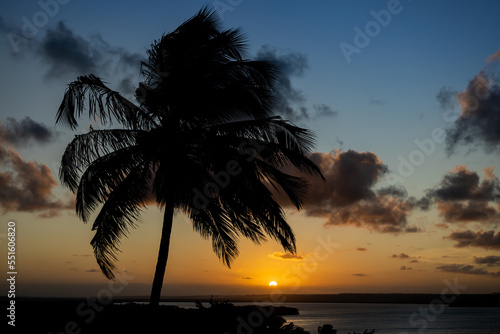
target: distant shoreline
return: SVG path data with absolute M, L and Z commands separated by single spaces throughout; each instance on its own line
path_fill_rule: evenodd
M 385 304 L 428 304 L 436 299 L 440 299 L 441 295 L 437 294 L 417 294 L 395 293 L 344 293 L 340 294 L 291 294 L 273 295 L 267 294 L 245 295 L 214 295 L 212 300 L 219 301 L 257 303 L 262 303 L 264 302 L 276 304 L 285 303 L 376 303 Z M 463 294 L 458 296 L 449 306 L 500 307 L 500 293 L 493 293 L 491 294 Z M 160 302 L 209 302 L 211 295 L 199 295 L 197 296 L 166 296 L 161 298 Z M 113 302 L 146 302 L 150 299 L 146 296 L 122 296 L 124 297 L 114 297 Z M 59 298 L 55 297 L 51 298 L 43 297 L 18 297 L 18 301 L 25 300 L 49 300 L 53 301 L 62 300 L 79 300 L 82 298 Z

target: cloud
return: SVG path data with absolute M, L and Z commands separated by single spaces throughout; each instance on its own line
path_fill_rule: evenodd
M 256 54 L 256 60 L 261 60 L 270 61 L 277 65 L 280 71 L 280 75 L 275 86 L 277 98 L 276 107 L 277 112 L 287 119 L 294 121 L 300 121 L 307 120 L 311 118 L 326 117 L 335 116 L 337 113 L 324 104 L 317 104 L 312 107 L 317 112 L 312 116 L 305 105 L 307 101 L 302 91 L 294 87 L 291 81 L 292 77 L 302 77 L 309 66 L 306 55 L 296 52 L 290 52 L 286 53 L 279 49 L 268 45 L 263 45 Z
M 437 92 L 436 98 L 440 104 L 440 108 L 445 111 L 449 111 L 453 110 L 458 103 L 456 99 L 456 96 L 458 92 L 453 90 L 449 87 L 442 87 L 438 93 Z
M 274 259 L 291 260 L 303 260 L 305 259 L 304 255 L 300 254 L 295 254 L 288 252 L 283 253 L 281 252 L 275 252 L 267 256 Z
M 354 273 L 356 274 L 352 274 L 352 276 L 360 277 L 364 277 L 368 276 L 368 275 L 361 273 Z
M 84 272 L 92 273 L 96 273 L 101 272 L 99 270 L 95 269 L 89 269 L 91 270 L 87 270 Z
M 403 266 L 400 267 L 400 270 L 412 270 L 412 268 L 411 267 L 407 267 L 403 265 Z
M 324 104 L 314 104 L 312 108 L 316 111 L 315 118 L 326 117 L 330 117 L 337 116 L 338 114 L 338 112 L 333 110 L 332 108 Z
M 356 249 L 357 251 L 361 251 L 362 252 L 367 251 L 367 248 L 357 247 Z
M 97 49 L 91 46 L 91 43 L 82 37 L 74 34 L 63 22 L 59 22 L 55 29 L 48 29 L 45 36 L 41 42 L 40 47 L 40 56 L 49 62 L 50 68 L 48 75 L 50 77 L 60 77 L 68 71 L 75 72 L 79 75 L 91 73 L 95 73 L 98 67 L 98 64 L 103 62 L 104 55 Z
M 483 275 L 495 277 L 500 277 L 500 271 L 496 272 L 489 272 L 482 268 L 477 268 L 471 265 L 461 264 L 449 264 L 445 265 L 441 265 L 436 267 L 436 269 L 444 272 L 457 273 L 467 274 L 474 275 Z
M 426 199 L 437 204 L 437 208 L 441 216 L 449 223 L 464 222 L 480 222 L 489 223 L 497 221 L 500 216 L 499 206 L 494 204 L 500 200 L 500 181 L 494 174 L 494 167 L 488 167 L 484 169 L 484 177 L 482 181 L 477 173 L 473 171 L 469 171 L 466 166 L 462 166 L 458 165 L 450 172 L 445 175 L 437 187 L 426 191 Z
M 58 135 L 42 123 L 37 122 L 28 117 L 23 118 L 20 122 L 13 118 L 7 118 L 6 122 L 0 121 L 0 144 L 9 144 L 17 147 L 26 146 L 30 143 L 33 142 L 44 144 L 54 141 Z
M 6 24 L 4 20 L 0 15 L 0 31 L 4 32 L 8 30 L 7 24 Z
M 371 105 L 384 107 L 385 106 L 389 103 L 388 102 L 383 100 L 374 98 L 370 98 L 369 104 Z
M 120 47 L 112 46 L 107 42 L 98 34 L 93 35 L 87 39 L 76 34 L 62 22 L 58 22 L 57 26 L 52 29 L 48 29 L 45 36 L 41 41 L 39 45 L 39 56 L 49 64 L 50 68 L 47 74 L 48 78 L 57 78 L 65 76 L 67 72 L 78 75 L 84 75 L 92 73 L 101 76 L 106 76 L 123 72 L 139 74 L 140 70 L 140 62 L 144 57 L 136 53 L 131 53 Z M 121 84 L 122 89 L 127 87 L 130 89 L 125 93 L 131 93 L 131 86 Z
M 137 86 L 131 85 L 130 80 L 125 79 L 131 76 L 137 77 L 140 72 L 140 62 L 145 58 L 141 54 L 130 52 L 121 47 L 112 45 L 104 40 L 100 34 L 94 34 L 88 37 L 79 36 L 63 22 L 59 21 L 55 26 L 46 30 L 43 36 L 36 36 L 19 44 L 23 52 L 41 60 L 44 65 L 48 67 L 46 74 L 46 79 L 62 78 L 67 79 L 82 75 L 94 74 L 102 78 L 117 75 L 122 78 L 119 82 L 119 87 L 124 94 L 133 94 Z M 0 19 L 0 30 L 8 29 L 22 37 L 22 29 L 18 27 L 7 27 L 4 21 Z
M 390 187 L 379 189 L 375 189 L 377 183 L 388 170 L 387 167 L 377 155 L 371 152 L 358 152 L 351 150 L 343 152 L 337 150 L 331 153 L 323 153 L 317 152 L 310 155 L 310 159 L 320 168 L 325 178 L 325 182 L 319 178 L 303 175 L 310 183 L 310 192 L 303 208 L 305 215 L 325 218 L 325 226 L 333 226 L 348 225 L 365 228 L 375 231 L 387 233 L 414 232 L 419 230 L 415 227 L 407 226 L 407 217 L 420 203 L 413 198 L 408 197 L 403 187 Z
M 449 236 L 443 237 L 458 242 L 453 246 L 458 248 L 469 247 L 476 247 L 483 248 L 487 249 L 500 250 L 500 231 L 495 234 L 495 230 L 485 231 L 481 230 L 477 232 L 474 232 L 470 230 L 464 231 L 452 232 Z
M 419 260 L 415 259 L 413 260 L 411 260 L 410 263 L 419 263 Z
M 398 254 L 394 254 L 390 257 L 393 258 L 402 259 L 406 259 L 410 258 L 410 256 L 404 253 L 400 253 L 398 256 Z
M 250 277 L 240 277 L 245 280 L 249 280 L 254 279 Z
M 498 61 L 499 59 L 500 61 L 500 47 L 496 52 L 490 55 L 486 58 L 485 62 L 489 63 Z
M 37 212 L 41 218 L 47 218 L 52 217 L 58 214 L 60 210 L 67 210 L 74 209 L 74 198 L 65 202 L 55 199 L 52 192 L 53 188 L 58 184 L 53 177 L 50 169 L 44 164 L 23 160 L 17 152 L 0 146 L 0 209 L 5 213 L 13 211 L 22 212 Z
M 460 92 L 455 95 L 456 99 L 461 107 L 461 113 L 450 128 L 446 132 L 447 153 L 452 155 L 457 145 L 462 144 L 473 149 L 482 148 L 485 152 L 490 153 L 494 151 L 498 152 L 500 148 L 500 85 L 498 85 L 498 73 L 493 73 L 486 70 L 482 70 L 469 82 L 468 86 L 464 91 Z
M 488 266 L 500 266 L 500 256 L 488 256 L 484 257 L 474 257 L 474 263 L 479 264 L 485 264 Z

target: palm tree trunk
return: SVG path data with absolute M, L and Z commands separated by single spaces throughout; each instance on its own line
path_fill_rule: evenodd
M 173 221 L 173 216 L 174 210 L 173 205 L 167 204 L 165 208 L 163 225 L 159 251 L 155 274 L 152 287 L 150 298 L 150 306 L 158 306 L 160 298 L 162 288 L 166 265 L 169 253 L 169 249 L 170 239 Z

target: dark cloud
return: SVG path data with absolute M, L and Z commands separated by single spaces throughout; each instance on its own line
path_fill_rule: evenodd
M 410 263 L 419 263 L 419 260 L 415 259 L 413 260 L 411 260 Z
M 500 266 L 500 256 L 488 256 L 484 257 L 474 257 L 474 263 L 479 264 L 485 264 L 488 266 Z
M 361 252 L 367 251 L 367 248 L 359 247 L 357 247 L 356 250 L 359 251 L 363 251 Z
M 398 256 L 398 254 L 394 254 L 390 257 L 393 258 L 402 259 L 406 259 L 410 258 L 410 256 L 404 253 L 400 253 Z
M 365 277 L 368 275 L 361 273 L 354 273 L 356 274 L 352 274 L 352 276 L 361 277 Z
M 469 83 L 467 88 L 462 92 L 456 94 L 456 99 L 461 107 L 461 112 L 451 128 L 447 130 L 447 134 L 446 141 L 448 154 L 452 154 L 458 144 L 462 144 L 473 149 L 481 148 L 489 153 L 500 150 L 500 85 L 498 85 L 498 73 L 492 73 L 484 69 L 476 75 Z
M 69 73 L 72 75 L 86 75 L 92 73 L 102 77 L 115 74 L 130 75 L 139 74 L 140 70 L 140 61 L 144 58 L 140 55 L 135 53 L 131 53 L 120 47 L 112 46 L 99 35 L 94 35 L 86 39 L 76 34 L 62 22 L 59 22 L 55 28 L 47 30 L 45 37 L 40 41 L 38 56 L 42 58 L 49 64 L 50 68 L 47 74 L 48 78 L 57 78 L 62 77 Z M 130 93 L 134 91 L 134 87 L 129 84 L 125 84 L 127 79 L 123 79 L 119 88 L 126 89 L 125 93 Z
M 96 73 L 98 64 L 103 62 L 103 54 L 97 49 L 92 47 L 90 42 L 72 32 L 63 22 L 59 22 L 56 28 L 47 30 L 46 34 L 40 45 L 40 56 L 44 58 L 49 63 L 50 67 L 48 74 L 49 77 L 60 77 L 68 71 L 74 72 L 78 75 L 82 75 L 90 73 Z
M 412 268 L 411 267 L 407 267 L 403 265 L 403 266 L 400 267 L 400 270 L 412 270 Z
M 101 272 L 99 270 L 95 269 L 89 269 L 91 270 L 87 270 L 84 272 L 92 273 L 96 273 Z
M 130 84 L 130 77 L 137 78 L 140 73 L 140 63 L 145 57 L 137 53 L 130 52 L 121 47 L 112 45 L 104 40 L 100 34 L 94 34 L 88 37 L 84 37 L 77 34 L 62 21 L 58 22 L 55 26 L 45 30 L 45 35 L 39 34 L 30 38 L 24 38 L 21 27 L 8 27 L 0 17 L 0 31 L 7 30 L 17 37 L 15 41 L 11 41 L 12 47 L 18 59 L 20 48 L 24 55 L 30 55 L 40 60 L 48 69 L 46 75 L 47 79 L 61 78 L 67 80 L 82 75 L 94 74 L 102 78 L 117 76 L 121 80 L 119 86 L 123 94 L 133 94 L 137 87 Z
M 458 165 L 453 171 L 446 174 L 437 188 L 428 192 L 429 194 L 437 200 L 446 201 L 468 200 L 487 201 L 494 201 L 500 199 L 500 182 L 498 178 L 494 176 L 493 168 L 489 168 L 485 170 L 485 175 L 487 176 L 481 183 L 479 175 L 475 172 L 468 170 L 466 166 L 462 166 Z
M 0 120 L 0 144 L 8 144 L 19 147 L 21 146 L 25 146 L 32 142 L 43 143 L 48 143 L 54 141 L 58 135 L 52 130 L 45 125 L 37 122 L 28 117 L 26 117 L 20 121 L 9 117 L 5 123 Z
M 246 280 L 250 280 L 254 278 L 248 277 L 242 277 L 242 279 Z
M 5 213 L 13 211 L 24 212 L 37 212 L 41 218 L 47 218 L 57 215 L 60 210 L 74 209 L 74 199 L 65 202 L 55 199 L 52 192 L 53 188 L 58 184 L 54 178 L 50 169 L 46 165 L 30 161 L 23 160 L 17 152 L 0 146 L 0 209 Z
M 441 265 L 436 267 L 436 269 L 444 272 L 457 273 L 467 274 L 474 275 L 483 275 L 495 277 L 500 277 L 500 271 L 498 272 L 489 272 L 482 268 L 477 268 L 471 265 L 461 264 L 449 264 L 445 265 Z
M 500 216 L 499 206 L 494 204 L 500 202 L 500 181 L 494 174 L 494 167 L 489 167 L 484 169 L 485 176 L 482 181 L 477 173 L 469 170 L 464 166 L 456 166 L 454 170 L 446 174 L 438 186 L 433 189 L 427 190 L 426 199 L 435 203 L 439 212 L 446 222 L 481 222 L 488 223 L 497 221 Z
M 292 77 L 301 77 L 309 67 L 308 61 L 306 55 L 296 52 L 290 52 L 286 53 L 279 49 L 268 45 L 263 45 L 256 55 L 256 60 L 261 60 L 270 61 L 277 65 L 280 71 L 280 75 L 275 88 L 277 96 L 276 111 L 286 119 L 294 121 L 301 121 L 320 117 L 335 116 L 337 113 L 327 106 L 323 104 L 319 104 L 312 106 L 316 113 L 312 115 L 305 105 L 307 101 L 302 91 L 294 87 L 291 81 Z
M 481 230 L 477 232 L 474 232 L 470 230 L 460 231 L 451 233 L 450 235 L 443 238 L 447 238 L 458 242 L 453 246 L 458 248 L 469 247 L 476 247 L 483 248 L 487 249 L 500 250 L 500 231 L 495 234 L 495 230 L 485 231 Z
M 325 153 L 313 153 L 310 158 L 314 162 L 320 167 L 326 179 L 326 183 L 321 191 L 313 192 L 309 197 L 311 202 L 320 204 L 326 200 L 331 207 L 339 207 L 348 206 L 363 200 L 373 199 L 376 195 L 372 188 L 388 169 L 377 155 L 370 152 L 358 152 L 350 150 L 345 152 Z
M 304 260 L 305 257 L 301 254 L 295 254 L 288 252 L 283 253 L 281 252 L 275 252 L 269 255 L 270 258 L 288 260 Z
M 306 176 L 311 184 L 309 196 L 304 206 L 305 215 L 316 217 L 322 217 L 326 219 L 325 226 L 350 225 L 386 233 L 414 232 L 419 230 L 415 227 L 407 226 L 407 217 L 420 203 L 413 198 L 408 197 L 404 188 L 390 187 L 377 190 L 375 187 L 377 183 L 388 170 L 379 157 L 371 152 L 358 152 L 350 150 L 345 152 L 336 151 L 332 153 L 313 153 L 310 157 L 320 168 L 326 181 Z

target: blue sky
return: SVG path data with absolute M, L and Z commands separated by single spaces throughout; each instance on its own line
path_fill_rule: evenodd
M 8 117 L 20 121 L 26 117 L 44 125 L 57 135 L 49 144 L 32 143 L 14 148 L 23 159 L 47 165 L 57 179 L 58 162 L 65 146 L 74 134 L 66 128 L 54 127 L 55 114 L 67 84 L 91 68 L 114 88 L 141 81 L 139 67 L 126 63 L 126 59 L 139 60 L 154 40 L 171 31 L 207 4 L 219 8 L 224 28 L 241 27 L 249 43 L 248 56 L 254 58 L 265 48 L 282 61 L 290 61 L 290 88 L 301 99 L 289 102 L 295 113 L 289 115 L 295 123 L 315 131 L 317 138 L 316 151 L 335 156 L 347 151 L 372 152 L 390 170 L 373 185 L 374 189 L 396 184 L 405 188 L 409 196 L 420 198 L 426 194 L 426 190 L 438 187 L 444 176 L 458 165 L 464 165 L 483 180 L 483 168 L 500 166 L 498 145 L 475 136 L 471 146 L 457 144 L 455 152 L 447 156 L 445 142 L 435 142 L 431 153 L 422 155 L 414 151 L 423 151 L 414 141 L 429 142 L 435 129 L 445 130 L 452 127 L 461 111 L 454 94 L 465 91 L 472 79 L 484 68 L 498 74 L 496 61 L 485 61 L 500 48 L 500 3 L 496 1 L 432 1 L 428 0 L 340 1 L 252 1 L 248 0 L 192 1 L 90 1 L 82 2 L 62 0 L 2 2 L 0 4 L 0 62 L 2 69 L 0 100 L 0 120 L 5 126 Z M 447 222 L 447 228 L 439 230 L 436 225 L 443 224 L 444 217 L 436 207 L 427 212 L 413 213 L 408 225 L 416 225 L 421 217 L 426 223 L 420 226 L 422 231 L 436 231 L 434 247 L 454 231 L 499 231 L 500 213 L 487 221 Z M 403 182 L 395 182 L 386 176 L 398 173 L 402 159 L 408 161 L 413 155 L 424 159 Z M 33 24 L 42 19 L 34 35 L 16 51 L 9 39 L 9 34 L 22 35 L 26 20 Z M 436 96 L 444 87 L 450 91 L 454 118 L 445 120 L 443 109 Z M 347 58 L 341 48 L 342 43 L 356 47 L 357 28 L 369 35 L 369 42 Z M 75 42 L 78 48 L 51 48 L 50 33 L 59 33 Z M 473 265 L 474 256 L 498 255 L 498 248 L 466 248 L 472 251 L 461 265 Z M 37 220 L 36 213 L 4 209 L 2 218 Z M 390 13 L 394 11 L 385 27 L 376 22 L 374 14 Z M 54 197 L 63 198 L 66 190 L 58 186 L 52 189 Z M 308 117 L 300 117 L 298 110 L 306 107 Z M 303 59 L 302 68 L 292 67 L 297 59 Z M 320 106 L 329 113 L 322 116 L 317 115 Z M 440 253 L 455 249 L 451 242 Z M 498 200 L 489 202 L 490 207 L 498 206 Z M 489 285 L 499 282 L 487 277 Z M 374 31 L 366 31 L 367 27 L 379 27 Z M 44 7 L 54 11 L 48 16 Z M 84 67 L 82 60 L 92 62 Z M 76 217 L 68 218 L 76 225 Z M 44 224 L 52 224 L 46 220 L 40 220 Z M 318 226 L 325 222 L 318 219 Z

